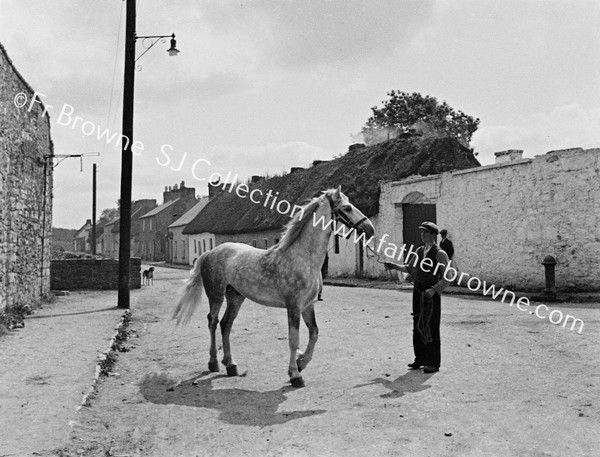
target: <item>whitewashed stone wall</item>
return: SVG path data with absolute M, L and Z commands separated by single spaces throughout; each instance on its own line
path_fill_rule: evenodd
M 52 204 L 52 160 L 45 157 L 53 153 L 49 117 L 43 113 L 44 106 L 37 102 L 29 112 L 27 107 L 17 108 L 13 102 L 17 94 L 24 93 L 31 102 L 34 92 L 17 71 L 8 57 L 4 48 L 0 45 L 0 256 L 0 311 L 8 307 L 36 304 L 42 295 L 49 293 L 50 281 L 50 252 Z
M 600 149 L 587 149 L 576 148 L 552 152 L 534 158 L 454 172 L 423 178 L 409 178 L 403 181 L 382 183 L 379 213 L 381 233 L 390 233 L 392 242 L 402 246 L 402 215 L 401 202 L 413 199 L 436 204 L 438 226 L 449 230 L 449 238 L 454 242 L 456 263 L 461 270 L 494 284 L 532 290 L 544 288 L 545 283 L 542 259 L 551 254 L 556 260 L 556 286 L 563 290 L 600 290 Z

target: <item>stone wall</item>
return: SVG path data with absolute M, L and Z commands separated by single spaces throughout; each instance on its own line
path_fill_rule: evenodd
M 52 260 L 51 265 L 51 286 L 52 290 L 81 290 L 85 289 L 104 290 L 118 290 L 118 278 L 119 262 L 115 259 L 68 259 L 64 260 Z M 130 289 L 136 289 L 141 287 L 141 258 L 130 258 Z
M 50 121 L 41 102 L 31 104 L 35 92 L 14 67 L 4 48 L 0 45 L 0 253 L 0 311 L 15 306 L 37 304 L 42 297 L 48 293 L 50 284 L 49 277 L 51 250 L 52 192 L 52 159 L 47 157 L 53 154 L 53 147 L 50 135 Z M 21 93 L 26 101 L 24 108 L 16 108 L 14 97 Z
M 559 290 L 600 290 L 600 156 L 600 149 L 587 149 L 576 148 L 552 152 L 533 158 L 448 173 L 425 178 L 409 178 L 403 181 L 382 183 L 380 206 L 381 233 L 391 234 L 389 241 L 402 245 L 402 202 L 436 203 L 438 226 L 449 230 L 448 238 L 454 242 L 456 263 L 461 270 L 488 282 L 528 290 L 544 289 L 544 269 L 540 262 L 549 254 L 556 259 L 556 285 Z

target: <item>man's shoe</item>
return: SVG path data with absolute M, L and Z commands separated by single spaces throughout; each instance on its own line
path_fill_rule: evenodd
M 412 362 L 414 363 L 409 363 L 408 366 L 409 368 L 415 370 L 413 369 L 418 369 L 422 367 L 423 365 L 417 362 Z
M 431 366 L 425 366 L 423 372 L 426 373 L 434 373 L 439 371 L 439 367 Z

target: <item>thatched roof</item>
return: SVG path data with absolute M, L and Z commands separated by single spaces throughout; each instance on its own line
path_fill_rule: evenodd
M 479 163 L 470 150 L 451 137 L 414 137 L 388 141 L 365 148 L 354 148 L 342 157 L 330 161 L 318 163 L 307 169 L 296 169 L 287 175 L 274 177 L 249 184 L 249 189 L 260 189 L 265 196 L 269 190 L 280 200 L 285 199 L 292 205 L 302 205 L 322 191 L 340 185 L 350 201 L 369 217 L 379 213 L 379 181 L 398 180 L 414 175 L 431 175 L 447 171 L 478 167 Z M 183 234 L 194 234 L 206 232 L 218 234 L 237 234 L 281 229 L 289 220 L 290 214 L 283 214 L 270 208 L 272 200 L 264 204 L 266 196 L 260 198 L 261 204 L 254 203 L 247 197 L 241 198 L 227 185 L 226 190 L 212 197 L 206 206 L 184 229 Z

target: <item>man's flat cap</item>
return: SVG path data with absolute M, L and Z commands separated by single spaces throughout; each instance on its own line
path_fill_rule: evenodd
M 435 234 L 437 235 L 439 232 L 438 227 L 433 222 L 429 222 L 427 221 L 422 223 L 419 227 L 419 229 L 422 229 L 430 233 Z

